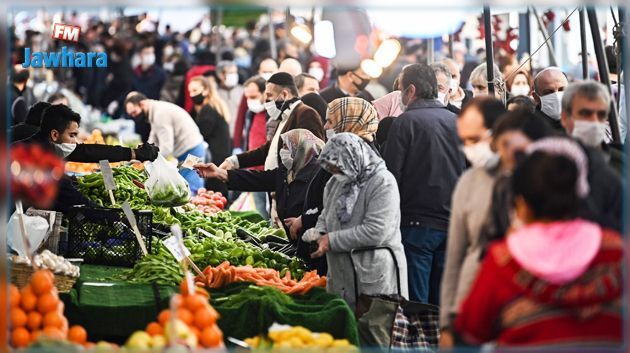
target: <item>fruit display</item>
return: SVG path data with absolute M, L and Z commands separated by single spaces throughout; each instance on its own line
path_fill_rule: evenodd
M 266 249 L 264 250 L 225 234 L 221 231 L 217 231 L 216 235 L 199 239 L 193 236 L 185 238 L 184 244 L 191 252 L 190 259 L 201 268 L 205 268 L 209 266 L 217 266 L 225 261 L 237 265 L 248 265 L 252 267 L 272 269 L 279 273 L 281 277 L 285 277 L 288 272 L 292 278 L 301 279 L 305 272 L 305 265 L 302 261 L 295 258 L 290 258 L 283 254 Z M 146 256 L 139 260 L 132 269 L 127 270 L 118 275 L 113 279 L 136 283 L 154 283 L 177 285 L 183 278 L 183 274 L 178 263 L 161 241 L 155 241 L 154 253 Z
M 47 269 L 56 274 L 60 274 L 76 278 L 80 277 L 80 271 L 79 267 L 74 265 L 63 257 L 54 254 L 48 250 L 44 250 L 42 253 L 34 256 L 33 260 L 38 268 Z M 32 261 L 27 257 L 15 257 L 13 260 L 14 263 L 22 263 L 30 266 Z
M 331 335 L 327 333 L 314 333 L 304 327 L 298 326 L 293 327 L 284 325 L 273 324 L 269 329 L 267 336 L 258 336 L 246 339 L 245 342 L 251 347 L 257 350 L 266 350 L 271 349 L 275 350 L 286 349 L 303 349 L 308 348 L 317 349 L 317 351 L 338 352 L 358 352 L 357 347 L 352 345 L 347 339 L 336 339 Z
M 124 347 L 131 349 L 155 349 L 162 348 L 166 345 L 175 346 L 183 346 L 193 349 L 198 347 L 207 348 L 217 348 L 223 346 L 223 334 L 216 323 L 220 316 L 209 303 L 209 294 L 202 289 L 197 287 L 189 291 L 187 282 L 183 281 L 180 286 L 180 293 L 171 298 L 171 309 L 166 309 L 159 313 L 156 322 L 149 323 L 144 331 L 139 331 L 132 334 Z M 175 311 L 176 318 L 170 317 Z
M 83 327 L 79 326 L 69 327 L 68 321 L 63 314 L 64 306 L 60 300 L 54 284 L 54 276 L 50 270 L 41 269 L 34 272 L 29 283 L 20 290 L 11 284 L 10 291 L 10 321 L 11 331 L 10 338 L 11 346 L 17 348 L 25 347 L 39 340 L 46 340 L 69 341 L 75 344 L 83 345 L 87 344 L 87 333 Z
M 201 188 L 197 191 L 197 195 L 191 198 L 191 202 L 197 209 L 203 213 L 208 215 L 212 215 L 216 214 L 225 209 L 227 205 L 227 199 L 219 192 L 215 192 L 207 190 L 205 188 Z
M 209 266 L 203 272 L 205 279 L 197 276 L 196 281 L 201 282 L 209 288 L 221 288 L 233 282 L 252 282 L 259 286 L 268 286 L 275 287 L 287 294 L 303 294 L 307 293 L 314 287 L 326 287 L 326 277 L 320 277 L 315 270 L 305 273 L 303 277 L 298 281 L 291 278 L 291 273 L 287 272 L 282 278 L 277 270 L 265 268 L 255 268 L 249 265 L 236 267 L 231 265 L 227 261 L 216 267 Z

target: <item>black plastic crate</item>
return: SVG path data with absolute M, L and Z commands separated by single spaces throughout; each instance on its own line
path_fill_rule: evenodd
M 71 258 L 83 258 L 85 264 L 90 264 L 131 267 L 143 255 L 132 228 L 121 209 L 107 208 L 93 208 L 82 206 L 74 206 L 67 215 L 69 223 L 66 257 Z M 151 253 L 153 211 L 148 210 L 134 211 L 138 228 L 143 238 L 149 253 Z

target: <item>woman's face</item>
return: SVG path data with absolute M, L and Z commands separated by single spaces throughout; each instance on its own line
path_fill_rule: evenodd
M 524 74 L 520 73 L 516 75 L 513 82 L 512 83 L 512 87 L 519 86 L 525 86 L 529 88 L 529 84 L 527 78 Z
M 197 81 L 191 81 L 188 86 L 188 90 L 191 97 L 197 96 L 198 94 L 202 94 L 207 97 L 208 92 L 204 90 L 204 86 L 203 88 L 202 84 Z
M 494 141 L 494 147 L 500 158 L 502 168 L 506 170 L 513 170 L 515 166 L 515 154 L 518 152 L 523 152 L 532 141 L 520 130 L 510 130 L 512 131 L 507 131 L 496 137 Z

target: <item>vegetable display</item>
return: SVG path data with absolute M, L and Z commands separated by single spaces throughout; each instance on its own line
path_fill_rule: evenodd
M 349 340 L 343 339 L 336 339 L 328 333 L 314 333 L 304 327 L 273 324 L 269 329 L 267 336 L 258 336 L 251 338 L 245 339 L 245 343 L 257 350 L 282 349 L 297 349 L 312 348 L 318 351 L 337 352 L 358 352 L 357 347 L 350 344 Z
M 80 271 L 79 267 L 72 264 L 63 257 L 54 254 L 48 250 L 45 250 L 40 254 L 35 255 L 33 259 L 37 268 L 47 269 L 56 274 L 60 274 L 76 278 L 80 277 Z M 27 257 L 16 257 L 14 260 L 15 263 L 24 263 L 31 266 L 31 260 Z
M 207 267 L 203 272 L 205 279 L 197 276 L 196 281 L 201 282 L 210 288 L 221 288 L 231 283 L 241 281 L 248 282 L 252 282 L 259 286 L 268 286 L 275 287 L 287 294 L 303 294 L 307 293 L 314 287 L 326 287 L 326 278 L 318 276 L 316 271 L 307 272 L 299 281 L 293 280 L 289 271 L 282 278 L 277 270 L 262 268 L 254 268 L 248 265 L 236 267 L 231 265 L 227 261 L 216 267 Z
M 212 215 L 216 214 L 220 212 L 227 206 L 227 199 L 219 192 L 215 192 L 207 190 L 204 188 L 200 188 L 197 192 L 197 196 L 191 197 L 191 203 L 196 206 L 197 209 L 205 214 Z

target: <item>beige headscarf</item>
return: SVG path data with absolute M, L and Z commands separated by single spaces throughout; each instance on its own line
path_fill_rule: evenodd
M 357 135 L 369 142 L 373 142 L 378 128 L 378 115 L 374 107 L 367 101 L 361 98 L 353 97 L 344 97 L 332 101 L 329 105 L 327 112 L 327 120 L 324 129 L 332 129 L 337 133 L 349 132 Z

